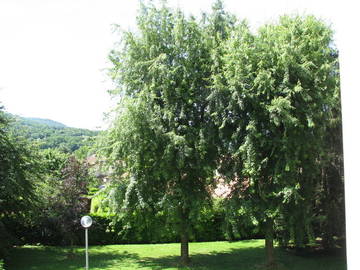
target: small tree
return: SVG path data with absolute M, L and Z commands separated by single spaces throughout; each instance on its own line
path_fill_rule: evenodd
M 42 243 L 60 244 L 59 243 L 72 245 L 81 241 L 77 237 L 76 233 L 79 229 L 79 218 L 89 212 L 89 199 L 87 198 L 88 188 L 92 181 L 92 176 L 89 170 L 89 166 L 86 162 L 77 160 L 74 156 L 70 156 L 59 151 L 51 149 L 42 152 L 43 161 L 44 179 L 39 188 L 39 193 L 42 199 L 40 207 L 41 211 L 38 222 L 41 228 Z
M 55 211 L 60 229 L 63 235 L 64 244 L 65 243 L 73 245 L 75 238 L 77 229 L 79 226 L 79 218 L 89 212 L 89 200 L 86 196 L 88 192 L 88 187 L 90 183 L 91 179 L 88 166 L 85 162 L 78 161 L 75 157 L 71 156 L 68 160 L 66 165 L 62 171 L 62 175 L 60 180 L 59 193 L 54 198 L 53 210 Z

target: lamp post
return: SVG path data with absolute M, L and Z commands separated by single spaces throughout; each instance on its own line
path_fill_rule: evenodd
M 92 224 L 92 220 L 90 216 L 83 216 L 81 219 L 81 224 L 85 229 L 85 238 L 86 256 L 86 265 L 85 269 L 87 270 L 89 269 L 88 254 L 88 229 Z

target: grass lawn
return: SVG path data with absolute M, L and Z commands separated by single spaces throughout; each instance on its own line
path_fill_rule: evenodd
M 236 242 L 216 242 L 190 243 L 191 265 L 188 267 L 180 267 L 178 263 L 178 255 L 180 251 L 180 244 L 117 245 L 99 246 L 92 246 L 89 250 L 89 269 L 95 270 L 104 269 L 120 270 L 129 269 L 213 269 L 227 270 L 231 269 L 252 270 L 259 270 L 265 259 L 264 244 L 264 240 L 248 240 Z M 6 269 L 11 270 L 80 270 L 85 268 L 85 263 L 84 248 L 79 247 L 75 248 L 74 254 L 69 255 L 70 248 L 34 246 L 26 246 L 24 247 L 15 248 L 12 252 Z M 343 255 L 314 255 L 298 256 L 280 249 L 276 249 L 276 255 L 282 270 L 346 270 L 346 261 Z

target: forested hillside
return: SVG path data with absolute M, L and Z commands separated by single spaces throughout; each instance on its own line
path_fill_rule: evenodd
M 29 125 L 31 125 L 35 123 L 46 125 L 52 127 L 58 127 L 63 128 L 67 127 L 67 126 L 59 122 L 48 119 L 38 118 L 22 118 L 23 121 Z
M 10 123 L 10 127 L 17 136 L 21 136 L 33 142 L 37 142 L 42 150 L 43 149 L 56 148 L 64 152 L 73 152 L 84 146 L 89 146 L 92 142 L 94 137 L 100 132 L 84 129 L 68 127 L 61 123 L 49 119 L 33 118 L 25 118 L 13 115 L 10 117 L 14 120 Z

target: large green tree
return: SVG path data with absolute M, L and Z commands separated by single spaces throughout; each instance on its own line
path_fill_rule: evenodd
M 21 138 L 13 135 L 10 130 L 9 125 L 10 120 L 0 108 L 0 229 L 1 233 L 0 250 L 0 257 L 5 245 L 11 245 L 14 238 L 11 238 L 11 228 L 7 228 L 3 223 L 3 219 L 13 219 L 22 218 L 30 212 L 36 204 L 37 200 L 35 192 L 35 180 L 39 178 L 39 173 L 40 169 L 39 160 L 36 154 L 29 143 Z
M 265 232 L 268 264 L 274 264 L 273 245 L 275 223 L 282 219 L 287 221 L 285 230 L 294 232 L 290 235 L 296 243 L 304 243 L 311 238 L 311 222 L 316 183 L 320 177 L 321 158 L 326 154 L 324 140 L 334 107 L 338 106 L 339 92 L 336 52 L 332 45 L 332 32 L 325 24 L 313 17 L 291 17 L 283 16 L 278 23 L 261 27 L 255 35 L 244 25 L 240 25 L 224 45 L 221 71 L 213 76 L 213 92 L 209 98 L 211 111 L 217 120 L 223 153 L 219 160 L 220 168 L 232 183 L 231 205 L 238 215 L 247 216 L 242 221 L 251 221 L 259 224 Z
M 192 17 L 187 17 L 180 11 L 171 10 L 164 5 L 160 8 L 142 5 L 138 21 L 138 33 L 124 32 L 122 48 L 113 51 L 110 56 L 114 66 L 111 73 L 119 88 L 112 93 L 121 98 L 117 116 L 108 134 L 106 153 L 122 183 L 123 191 L 117 198 L 118 204 L 127 217 L 142 217 L 154 224 L 162 217 L 178 232 L 181 243 L 181 259 L 184 264 L 189 262 L 189 235 L 201 209 L 205 205 L 211 203 L 211 190 L 215 161 L 217 157 L 216 137 L 216 129 L 207 107 L 210 85 L 210 76 L 214 71 L 211 53 L 225 36 L 234 23 L 233 17 L 226 15 L 219 0 L 214 6 L 214 12 L 209 16 L 204 16 L 201 22 Z M 133 215 L 137 210 L 142 215 Z
M 329 209 L 334 201 L 334 190 L 340 189 L 341 181 L 336 180 L 341 174 L 341 151 L 327 146 L 333 142 L 339 143 L 330 133 L 339 127 L 333 123 L 339 120 L 339 81 L 336 51 L 332 43 L 332 32 L 324 23 L 312 17 L 282 17 L 277 24 L 265 25 L 254 35 L 244 22 L 236 24 L 236 19 L 223 11 L 222 1 L 216 1 L 211 15 L 204 15 L 201 22 L 165 7 L 158 9 L 151 5 L 142 7 L 138 20 L 138 33 L 124 32 L 122 45 L 109 55 L 114 65 L 110 73 L 118 87 L 111 93 L 120 99 L 116 117 L 107 135 L 103 149 L 114 172 L 110 195 L 113 199 L 113 208 L 124 221 L 146 227 L 164 227 L 157 223 L 165 222 L 170 223 L 180 235 L 182 261 L 187 264 L 189 234 L 201 208 L 211 201 L 211 187 L 217 184 L 213 181 L 215 168 L 228 181 L 232 191 L 227 202 L 230 207 L 228 215 L 259 227 L 265 232 L 268 264 L 274 265 L 273 246 L 275 232 L 283 244 L 291 240 L 298 246 L 302 246 L 313 239 L 312 225 L 315 208 Z M 327 184 L 332 184 L 326 196 L 320 194 Z M 332 214 L 325 214 L 327 221 Z M 334 179 L 329 179 L 328 174 L 332 174 Z M 337 170 L 334 174 L 334 160 Z

